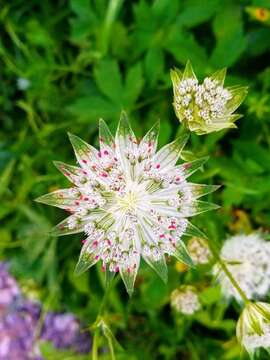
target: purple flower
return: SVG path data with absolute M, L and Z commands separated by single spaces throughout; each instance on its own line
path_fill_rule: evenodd
M 20 295 L 20 290 L 14 278 L 9 274 L 8 269 L 8 265 L 5 263 L 0 263 L 0 314 L 8 308 Z
M 89 334 L 81 331 L 79 322 L 73 314 L 69 313 L 57 313 L 49 312 L 45 317 L 44 323 L 41 335 L 41 339 L 52 342 L 56 348 L 69 348 L 77 352 L 84 353 L 89 352 L 91 344 Z
M 89 352 L 91 344 L 89 333 L 85 333 L 81 332 L 81 324 L 72 313 L 64 313 L 62 314 L 50 312 L 45 315 L 44 322 L 40 333 L 38 330 L 42 307 L 39 303 L 25 299 L 21 294 L 19 287 L 13 277 L 9 274 L 7 264 L 0 262 L 0 360 L 43 360 L 37 344 L 40 340 L 51 341 L 56 348 L 63 349 L 70 349 L 79 353 L 85 353 Z
M 0 360 L 38 360 L 42 359 L 39 354 L 38 349 L 34 346 L 35 342 L 35 331 L 37 324 L 37 318 L 30 312 L 26 310 L 22 309 L 12 312 L 8 312 L 0 318 Z

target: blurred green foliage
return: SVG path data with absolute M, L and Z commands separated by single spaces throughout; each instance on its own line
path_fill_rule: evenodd
M 241 84 L 249 86 L 249 95 L 240 111 L 246 115 L 238 123 L 239 129 L 200 137 L 192 135 L 185 157 L 190 158 L 211 155 L 204 171 L 193 177 L 194 181 L 221 184 L 222 188 L 209 198 L 222 206 L 219 211 L 198 217 L 197 223 L 211 237 L 221 244 L 227 234 L 261 228 L 268 231 L 270 227 L 270 41 L 269 0 L 157 0 L 153 1 L 93 0 L 2 1 L 0 11 L 0 117 L 1 121 L 0 134 L 0 256 L 11 261 L 14 270 L 27 292 L 33 291 L 51 308 L 69 308 L 90 324 L 95 320 L 104 286 L 103 275 L 98 267 L 76 279 L 72 273 L 80 250 L 80 238 L 76 236 L 54 238 L 47 235 L 50 228 L 65 216 L 61 211 L 34 203 L 33 198 L 67 184 L 62 175 L 53 167 L 52 160 L 58 160 L 73 163 L 74 159 L 66 133 L 70 131 L 80 136 L 90 143 L 97 144 L 97 119 L 102 116 L 114 130 L 122 108 L 126 110 L 139 137 L 160 117 L 161 121 L 160 145 L 173 138 L 180 128 L 172 109 L 172 93 L 169 70 L 173 66 L 182 67 L 189 58 L 200 78 L 222 67 L 230 68 L 226 85 Z M 149 268 L 143 266 L 139 273 L 134 296 L 129 301 L 122 283 L 111 293 L 108 322 L 125 351 L 117 359 L 193 359 L 240 359 L 240 349 L 235 340 L 235 325 L 239 312 L 237 304 L 230 305 L 221 299 L 220 292 L 210 276 L 210 266 L 177 273 L 172 260 L 169 269 L 169 282 L 166 287 Z M 200 289 L 204 310 L 191 319 L 186 319 L 172 312 L 168 305 L 170 292 L 181 283 L 191 283 Z M 108 359 L 105 352 L 102 358 Z

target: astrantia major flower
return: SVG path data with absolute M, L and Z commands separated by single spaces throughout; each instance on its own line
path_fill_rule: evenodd
M 122 113 L 115 138 L 111 134 L 104 120 L 100 121 L 99 131 L 100 149 L 98 150 L 74 135 L 69 135 L 79 166 L 77 167 L 56 162 L 56 166 L 73 183 L 73 187 L 57 191 L 41 197 L 36 201 L 63 208 L 72 214 L 55 228 L 55 235 L 63 235 L 84 232 L 86 236 L 76 268 L 76 273 L 81 273 L 100 260 L 105 270 L 111 273 L 119 272 L 129 293 L 132 292 L 141 257 L 166 281 L 167 275 L 165 254 L 171 255 L 188 264 L 192 263 L 182 239 L 183 235 L 202 236 L 201 232 L 189 222 L 188 218 L 204 211 L 216 208 L 215 205 L 198 200 L 202 196 L 215 190 L 217 186 L 187 183 L 187 178 L 205 162 L 205 158 L 182 164 L 176 164 L 188 137 L 184 135 L 157 151 L 158 123 L 149 131 L 140 142 L 136 138 L 128 122 L 126 115 Z
M 259 348 L 264 348 L 270 350 L 270 307 L 269 303 L 259 302 L 247 304 L 239 318 L 237 325 L 236 332 L 238 340 L 245 349 L 252 355 Z
M 223 86 L 226 73 L 225 69 L 216 72 L 210 77 L 205 78 L 202 84 L 199 83 L 189 61 L 183 73 L 177 69 L 171 71 L 171 78 L 173 83 L 174 99 L 173 103 L 176 115 L 180 121 L 184 123 L 190 130 L 195 132 L 199 135 L 221 130 L 227 128 L 236 128 L 234 122 L 241 117 L 241 115 L 232 113 L 240 106 L 247 93 L 247 87 L 237 86 L 226 88 Z
M 171 305 L 176 311 L 181 313 L 185 315 L 191 315 L 193 314 L 201 308 L 201 303 L 200 303 L 198 295 L 195 288 L 191 286 L 188 286 L 184 285 L 179 288 L 174 290 L 171 294 Z
M 189 253 L 194 264 L 206 264 L 210 261 L 211 257 L 211 252 L 205 239 L 196 237 L 192 237 L 188 242 L 187 247 Z
M 234 236 L 226 240 L 221 250 L 220 255 L 223 261 L 225 261 L 230 272 L 246 295 L 250 299 L 255 299 L 264 297 L 267 293 L 270 287 L 270 243 L 264 240 L 259 233 L 253 233 L 249 235 L 240 235 Z M 215 265 L 214 270 L 214 274 L 216 274 L 223 293 L 228 298 L 233 297 L 240 302 L 242 301 L 240 296 L 224 272 L 220 269 L 219 265 Z

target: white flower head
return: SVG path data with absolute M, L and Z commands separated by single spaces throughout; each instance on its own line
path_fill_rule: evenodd
M 199 135 L 221 130 L 227 128 L 235 128 L 234 122 L 241 117 L 241 115 L 232 113 L 240 106 L 247 93 L 247 87 L 241 87 L 237 86 L 226 88 L 223 86 L 226 73 L 226 69 L 219 70 L 211 76 L 204 79 L 203 83 L 199 84 L 190 62 L 188 61 L 183 73 L 177 69 L 171 71 L 171 78 L 173 83 L 174 99 L 174 107 L 176 115 L 180 121 L 185 123 L 190 130 L 195 132 Z
M 208 246 L 208 244 L 206 240 L 202 238 L 197 237 L 193 237 L 188 241 L 187 248 L 189 253 L 192 260 L 195 265 L 198 264 L 206 264 L 210 261 L 211 257 L 211 252 Z
M 252 355 L 258 348 L 270 349 L 270 306 L 268 303 L 260 302 L 254 303 L 249 303 L 244 309 L 237 323 L 236 333 L 238 340 L 245 349 Z
M 36 201 L 63 208 L 72 214 L 57 226 L 54 231 L 56 235 L 62 235 L 83 232 L 87 235 L 76 268 L 76 273 L 81 273 L 100 260 L 105 270 L 114 273 L 119 271 L 128 292 L 132 292 L 141 257 L 166 281 L 167 276 L 165 254 L 174 255 L 177 259 L 190 265 L 192 263 L 182 239 L 182 235 L 201 236 L 202 232 L 189 222 L 188 218 L 204 211 L 217 208 L 217 206 L 198 200 L 198 198 L 217 189 L 218 186 L 194 184 L 188 182 L 187 178 L 205 162 L 205 158 L 182 164 L 176 164 L 188 137 L 184 135 L 157 151 L 157 140 L 159 127 L 158 123 L 138 142 L 128 122 L 126 114 L 122 113 L 115 138 L 111 134 L 105 122 L 101 119 L 99 129 L 100 149 L 98 150 L 74 135 L 69 135 L 80 168 L 59 162 L 55 164 L 73 184 L 72 188 L 59 190 L 41 197 Z
M 225 262 L 230 272 L 246 295 L 250 299 L 255 299 L 264 297 L 267 293 L 270 287 L 270 243 L 264 240 L 259 233 L 253 233 L 249 235 L 240 235 L 234 236 L 226 240 L 221 250 L 220 256 Z M 214 268 L 214 273 L 217 277 L 221 285 L 222 291 L 226 298 L 234 297 L 237 301 L 241 302 L 241 298 L 236 290 L 224 272 L 220 268 L 217 264 Z
M 193 314 L 201 308 L 201 304 L 199 299 L 195 288 L 191 286 L 186 286 L 184 285 L 179 288 L 174 290 L 171 294 L 171 305 L 176 311 L 181 313 L 185 315 L 191 315 Z

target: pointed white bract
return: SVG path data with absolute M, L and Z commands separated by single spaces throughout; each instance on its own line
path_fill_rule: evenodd
M 56 235 L 84 232 L 86 236 L 76 269 L 76 273 L 81 273 L 100 260 L 105 270 L 113 273 L 119 272 L 129 293 L 132 292 L 141 257 L 157 272 L 164 281 L 167 279 L 167 271 L 165 254 L 172 255 L 191 266 L 192 261 L 182 240 L 182 235 L 202 236 L 201 232 L 187 219 L 201 212 L 217 208 L 217 206 L 198 200 L 202 195 L 216 190 L 216 186 L 204 186 L 188 183 L 187 178 L 205 162 L 206 158 L 181 165 L 177 163 L 188 136 L 179 138 L 157 151 L 158 123 L 151 129 L 139 143 L 129 125 L 125 112 L 122 116 L 114 139 L 104 121 L 100 120 L 100 149 L 97 150 L 74 135 L 69 135 L 75 152 L 79 167 L 72 166 L 57 162 L 56 165 L 74 185 L 70 189 L 58 190 L 50 194 L 40 197 L 37 201 L 67 210 L 72 214 L 53 230 Z
M 171 78 L 173 83 L 174 99 L 174 106 L 176 114 L 180 121 L 185 123 L 190 130 L 195 132 L 199 135 L 221 130 L 227 128 L 235 128 L 234 122 L 242 116 L 233 113 L 240 105 L 247 93 L 247 87 L 239 86 L 227 88 L 223 86 L 226 73 L 226 69 L 219 70 L 210 77 L 205 78 L 200 85 L 189 61 L 183 73 L 176 69 L 171 71 Z
M 267 294 L 270 288 L 270 243 L 264 239 L 260 233 L 253 233 L 249 235 L 239 235 L 231 237 L 225 241 L 220 253 L 221 257 L 226 264 L 229 270 L 246 295 L 250 299 L 261 299 Z M 225 297 L 229 298 L 234 297 L 237 301 L 241 302 L 242 300 L 239 294 L 230 281 L 217 263 L 214 268 L 214 273 L 221 285 L 222 291 Z

